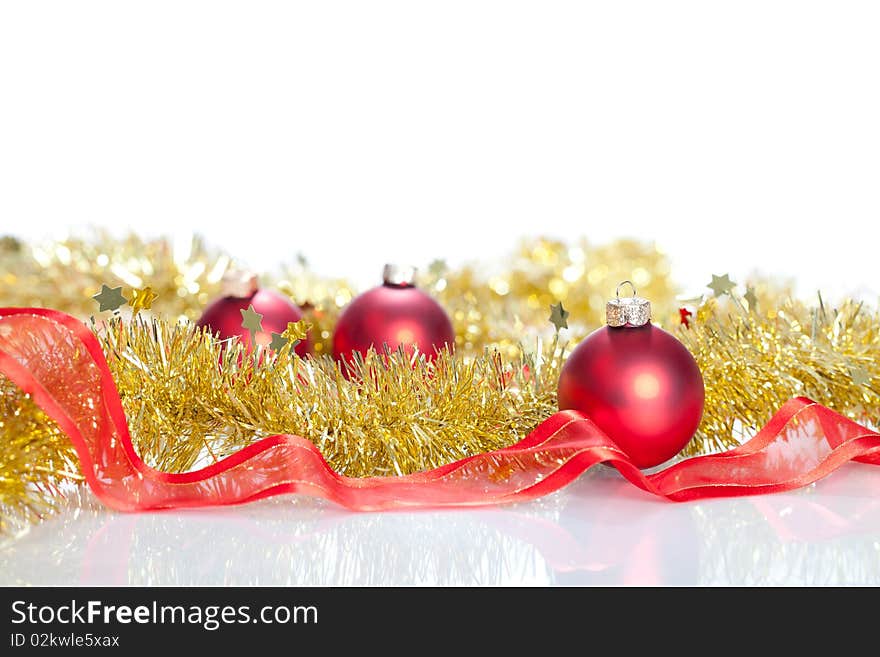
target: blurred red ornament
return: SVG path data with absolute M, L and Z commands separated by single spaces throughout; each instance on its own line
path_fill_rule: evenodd
M 562 369 L 558 387 L 559 409 L 573 409 L 583 412 L 601 429 L 641 468 L 656 466 L 673 457 L 685 447 L 696 431 L 701 419 L 705 394 L 702 376 L 695 360 L 683 344 L 670 334 L 650 324 L 650 303 L 636 296 L 629 299 L 615 298 L 607 307 L 608 325 L 595 331 L 576 347 Z
M 252 305 L 255 312 L 262 315 L 261 325 L 263 330 L 255 332 L 256 343 L 267 347 L 272 339 L 272 332 L 280 334 L 287 330 L 288 323 L 302 321 L 302 311 L 285 296 L 272 290 L 259 288 L 256 275 L 234 272 L 223 279 L 223 296 L 210 304 L 197 322 L 197 327 L 209 327 L 212 333 L 221 340 L 229 339 L 238 336 L 244 344 L 251 345 L 251 332 L 242 326 L 243 317 L 242 313 Z M 311 350 L 311 337 L 307 336 L 305 340 L 300 341 L 293 350 L 301 357 L 307 356 Z
M 415 347 L 432 361 L 442 347 L 454 345 L 454 332 L 450 319 L 440 304 L 423 291 L 414 286 L 415 268 L 386 265 L 383 274 L 384 284 L 357 296 L 339 316 L 333 338 L 333 353 L 336 360 L 349 359 L 354 351 L 365 355 L 371 347 L 380 352 L 385 344 L 392 350 L 403 347 L 408 354 L 412 354 Z

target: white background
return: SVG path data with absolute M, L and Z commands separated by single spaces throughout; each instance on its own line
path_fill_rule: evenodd
M 382 262 L 501 257 L 521 235 L 586 236 L 597 242 L 628 235 L 658 242 L 673 258 L 675 276 L 687 287 L 704 285 L 711 273 L 729 272 L 739 279 L 755 270 L 796 279 L 802 294 L 857 292 L 872 297 L 880 290 L 875 265 L 880 205 L 880 3 L 749 0 L 730 2 L 493 2 L 476 0 L 432 2 L 124 2 L 105 1 L 0 3 L 0 231 L 35 238 L 91 224 L 156 233 L 195 230 L 262 270 L 303 251 L 320 273 L 351 277 L 365 285 L 377 280 Z

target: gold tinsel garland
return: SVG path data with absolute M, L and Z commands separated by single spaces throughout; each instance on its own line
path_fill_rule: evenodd
M 680 324 L 666 257 L 653 246 L 624 239 L 602 247 L 540 239 L 524 243 L 503 270 L 486 273 L 471 266 L 453 270 L 438 262 L 426 269 L 421 282 L 451 313 L 456 331 L 456 356 L 445 354 L 434 364 L 386 353 L 359 361 L 360 375 L 345 379 L 326 355 L 336 316 L 357 291 L 343 281 L 320 278 L 301 261 L 265 279 L 306 308 L 319 357 L 303 361 L 287 352 L 247 357 L 235 343 L 224 351 L 216 341 L 194 329 L 189 321 L 219 292 L 221 275 L 233 265 L 231 257 L 207 250 L 199 239 L 145 241 L 132 236 L 117 241 L 99 233 L 90 238 L 32 247 L 11 238 L 0 239 L 0 306 L 44 305 L 84 317 L 97 314 L 92 295 L 104 284 L 151 288 L 159 294 L 152 319 L 98 319 L 95 324 L 123 401 L 137 450 L 152 467 L 181 472 L 216 460 L 267 434 L 292 433 L 312 439 L 335 469 L 351 476 L 409 473 L 516 442 L 555 411 L 555 382 L 565 354 L 546 321 L 550 304 L 562 301 L 571 313 L 571 329 L 561 336 L 573 344 L 602 322 L 605 297 L 620 279 L 633 279 L 659 312 L 655 320 L 682 339 L 698 360 L 706 385 L 706 407 L 700 430 L 685 453 L 700 453 L 729 447 L 754 433 L 788 397 L 803 393 L 863 423 L 876 426 L 880 412 L 880 314 L 848 299 L 836 309 L 792 299 L 787 291 L 758 281 L 750 293 L 696 301 L 690 330 Z M 75 455 L 65 437 L 16 387 L 0 377 L 0 534 L 7 534 L 50 511 L 56 492 L 81 480 Z
M 543 353 L 506 363 L 497 355 L 466 360 L 444 352 L 432 363 L 422 356 L 408 358 L 403 352 L 372 354 L 357 360 L 347 378 L 330 356 L 300 359 L 286 346 L 276 355 L 262 349 L 249 356 L 239 341 L 224 349 L 218 341 L 188 325 L 171 325 L 159 321 L 126 323 L 114 319 L 100 336 L 140 454 L 149 465 L 178 473 L 223 457 L 261 438 L 276 434 L 299 434 L 315 443 L 334 470 L 354 477 L 403 474 L 431 468 L 474 454 L 497 449 L 517 441 L 555 411 L 555 388 L 563 353 L 552 342 Z
M 743 299 L 707 299 L 697 310 L 691 330 L 678 330 L 677 335 L 695 356 L 703 375 L 706 391 L 705 411 L 697 435 L 685 452 L 691 454 L 730 447 L 754 435 L 783 403 L 794 396 L 807 396 L 867 426 L 876 427 L 880 422 L 880 313 L 852 300 L 846 300 L 837 308 L 827 308 L 819 296 L 814 306 L 787 296 L 780 298 L 770 286 L 760 285 L 754 309 L 748 309 Z
M 0 539 L 27 527 L 29 522 L 51 511 L 60 489 L 82 480 L 76 455 L 67 436 L 16 386 L 0 375 Z

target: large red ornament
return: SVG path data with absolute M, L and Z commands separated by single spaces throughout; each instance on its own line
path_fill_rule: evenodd
M 705 393 L 701 373 L 691 353 L 672 335 L 650 324 L 650 303 L 636 296 L 629 299 L 616 299 L 608 303 L 608 325 L 595 331 L 576 347 L 562 369 L 558 386 L 559 410 L 573 409 L 583 412 L 601 429 L 641 468 L 656 466 L 673 457 L 685 447 L 696 431 L 701 419 Z
M 198 327 L 209 327 L 212 333 L 221 340 L 229 339 L 238 336 L 246 344 L 250 346 L 251 342 L 250 332 L 242 326 L 242 311 L 252 305 L 255 311 L 263 316 L 261 321 L 262 331 L 255 332 L 256 343 L 266 346 L 271 342 L 273 332 L 281 334 L 287 329 L 288 323 L 300 321 L 302 317 L 302 311 L 285 296 L 272 290 L 258 288 L 256 275 L 236 273 L 224 279 L 223 296 L 210 304 L 197 322 Z M 294 349 L 299 356 L 303 357 L 311 353 L 311 336 L 303 340 Z
M 454 332 L 450 319 L 440 304 L 423 291 L 414 286 L 415 268 L 386 265 L 383 274 L 384 284 L 358 296 L 347 306 L 338 319 L 333 337 L 333 353 L 336 360 L 347 359 L 355 352 L 366 354 L 371 347 L 380 352 L 385 344 L 392 350 L 402 347 L 411 355 L 415 347 L 430 359 L 434 359 L 441 348 L 454 345 Z

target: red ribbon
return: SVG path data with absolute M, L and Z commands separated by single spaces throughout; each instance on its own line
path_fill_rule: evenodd
M 529 500 L 558 490 L 598 462 L 610 463 L 638 488 L 675 501 L 787 491 L 813 483 L 851 460 L 880 465 L 880 434 L 802 396 L 788 401 L 756 436 L 743 446 L 720 454 L 691 458 L 649 475 L 638 470 L 618 446 L 583 414 L 567 410 L 551 416 L 519 443 L 504 449 L 469 457 L 433 470 L 397 477 L 348 478 L 333 471 L 313 444 L 298 436 L 278 435 L 265 438 L 214 464 L 196 471 L 177 474 L 161 472 L 146 465 L 134 451 L 120 398 L 96 337 L 81 322 L 63 313 L 42 309 L 0 309 L 0 372 L 33 397 L 36 404 L 68 435 L 78 454 L 86 480 L 99 499 L 112 508 L 125 511 L 237 504 L 283 493 L 303 493 L 328 499 L 352 510 L 376 510 L 409 507 L 470 506 Z

